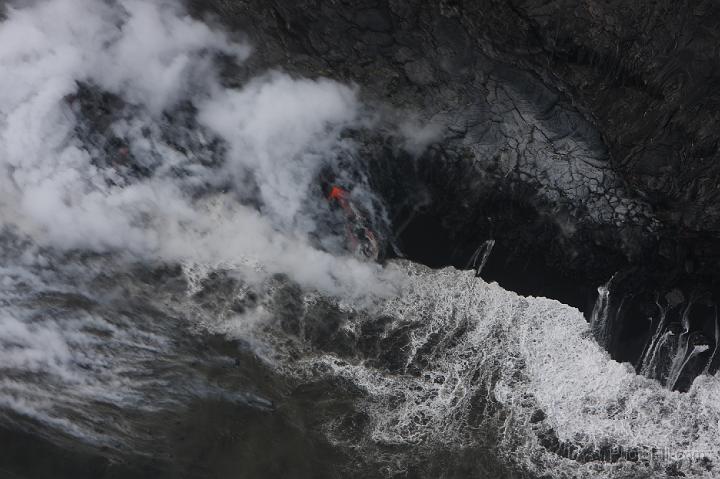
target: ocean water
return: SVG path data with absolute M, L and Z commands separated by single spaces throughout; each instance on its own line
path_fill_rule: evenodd
M 551 299 L 522 297 L 468 271 L 429 268 L 400 259 L 377 265 L 348 251 L 346 219 L 325 201 L 317 177 L 330 174 L 379 232 L 388 216 L 370 187 L 359 150 L 360 133 L 379 129 L 356 87 L 323 78 L 303 79 L 280 72 L 259 72 L 239 88 L 227 86 L 216 60 L 220 57 L 242 64 L 253 49 L 187 15 L 176 2 L 48 0 L 9 6 L 0 28 L 0 219 L 0 438 L 0 473 L 6 477 L 564 477 L 715 477 L 720 429 L 719 379 L 707 374 L 699 376 L 686 393 L 673 392 L 610 358 L 579 311 Z

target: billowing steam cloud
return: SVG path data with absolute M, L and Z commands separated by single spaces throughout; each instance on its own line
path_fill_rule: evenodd
M 305 234 L 314 228 L 314 219 L 306 207 L 309 188 L 322 165 L 352 151 L 352 144 L 340 137 L 344 130 L 358 124 L 360 107 L 354 89 L 333 81 L 297 79 L 276 72 L 257 77 L 239 90 L 224 88 L 213 62 L 219 53 L 242 62 L 252 50 L 186 15 L 175 2 L 128 0 L 109 2 L 93 0 L 50 0 L 8 8 L 7 18 L 0 26 L 0 182 L 0 222 L 44 247 L 127 253 L 140 257 L 167 260 L 259 265 L 269 272 L 283 272 L 308 285 L 319 288 L 356 290 L 358 284 L 374 284 L 379 267 L 348 258 L 339 258 L 312 247 Z M 104 92 L 120 99 L 116 115 L 102 133 L 117 142 L 100 146 L 77 132 L 100 128 L 99 121 L 85 118 L 79 98 L 91 91 Z M 172 121 L 190 111 L 191 124 L 180 127 Z M 177 146 L 190 141 L 197 149 Z

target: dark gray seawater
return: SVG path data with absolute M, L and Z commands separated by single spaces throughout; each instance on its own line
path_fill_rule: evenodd
M 366 299 L 337 298 L 302 288 L 281 274 L 250 282 L 242 280 L 241 269 L 141 263 L 126 258 L 85 254 L 53 255 L 36 249 L 29 264 L 17 248 L 28 247 L 7 235 L 3 250 L 2 357 L 2 436 L 8 446 L 0 459 L 0 470 L 8 477 L 525 477 L 649 477 L 672 466 L 695 477 L 712 477 L 717 419 L 714 378 L 702 377 L 686 396 L 670 391 L 611 360 L 595 341 L 581 313 L 551 300 L 519 297 L 468 273 L 447 269 L 435 272 L 406 262 L 387 265 L 404 285 L 397 295 Z M 661 456 L 647 462 L 649 443 L 664 451 L 698 451 L 690 460 Z
M 492 441 L 461 449 L 394 444 L 372 445 L 366 436 L 372 419 L 360 404 L 367 393 L 350 381 L 320 372 L 296 377 L 282 373 L 269 343 L 283 352 L 281 361 L 313 354 L 313 350 L 347 348 L 344 354 L 379 354 L 374 360 L 379 368 L 392 367 L 395 345 L 369 331 L 344 345 L 332 335 L 333 303 L 303 313 L 296 310 L 299 290 L 282 277 L 271 281 L 274 298 L 265 298 L 226 271 L 208 271 L 198 284 L 190 285 L 181 265 L 150 265 L 98 255 L 76 254 L 58 258 L 36 252 L 40 264 L 23 264 L 22 245 L 7 235 L 3 244 L 2 359 L 2 432 L 4 451 L 0 458 L 0 471 L 9 477 L 334 477 L 380 477 L 384 476 L 427 477 L 506 476 L 492 455 Z M 272 312 L 262 327 L 246 329 L 246 338 L 234 333 L 237 339 L 211 331 L 225 320 L 240 322 L 264 303 Z M 375 352 L 361 342 L 381 341 L 384 350 Z M 299 331 L 296 314 L 303 314 L 304 331 Z M 325 431 L 332 427 L 332 442 Z
M 389 222 L 386 210 L 371 189 L 361 145 L 368 138 L 420 147 L 422 134 L 380 124 L 353 87 L 326 79 L 303 79 L 275 71 L 229 82 L 216 60 L 242 65 L 252 50 L 187 14 L 175 2 L 48 0 L 11 7 L 0 27 L 0 334 L 0 476 L 15 478 L 283 478 L 648 477 L 681 472 L 688 477 L 714 477 L 720 441 L 720 380 L 704 373 L 681 395 L 609 358 L 579 311 L 550 299 L 519 296 L 468 271 L 430 268 L 397 258 L 380 265 L 353 254 L 358 215 L 382 238 Z M 346 188 L 353 206 L 332 209 L 321 190 L 321 176 Z

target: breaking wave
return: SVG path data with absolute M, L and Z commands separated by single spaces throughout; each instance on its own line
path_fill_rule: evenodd
M 720 388 L 716 376 L 700 375 L 686 394 L 672 392 L 611 359 L 594 340 L 590 327 L 578 311 L 546 298 L 524 298 L 454 268 L 435 271 L 400 260 L 381 266 L 351 255 L 327 218 L 332 215 L 316 183 L 323 169 L 330 168 L 339 181 L 352 181 L 354 193 L 377 225 L 387 221 L 365 178 L 355 136 L 375 128 L 356 88 L 328 79 L 304 79 L 269 71 L 233 88 L 223 82 L 222 61 L 243 62 L 253 49 L 186 15 L 174 2 L 50 0 L 9 8 L 0 30 L 0 143 L 2 247 L 0 270 L 0 401 L 3 422 L 53 438 L 58 433 L 113 449 L 151 454 L 154 437 L 144 427 L 152 418 L 186 406 L 199 397 L 219 397 L 259 409 L 273 409 L 271 395 L 249 375 L 241 380 L 224 370 L 239 352 L 295 386 L 333 378 L 353 390 L 351 410 L 362 417 L 352 428 L 338 416 L 320 421 L 317 427 L 332 444 L 353 452 L 377 451 L 373 464 L 390 474 L 406 470 L 414 454 L 441 448 L 489 448 L 508 469 L 567 477 L 648 476 L 669 467 L 692 477 L 712 477 L 720 442 Z M 214 333 L 241 344 L 231 351 L 206 345 Z M 431 134 L 425 132 L 410 150 L 420 149 Z
M 353 331 L 358 342 L 373 340 L 369 331 L 376 330 L 378 344 L 397 348 L 397 357 L 380 361 L 371 355 L 315 354 L 303 361 L 298 375 L 311 371 L 344 378 L 359 386 L 367 394 L 362 403 L 372 421 L 367 432 L 373 443 L 466 448 L 485 440 L 488 430 L 496 434 L 497 455 L 526 472 L 564 477 L 647 477 L 671 468 L 693 477 L 712 477 L 720 436 L 720 408 L 717 402 L 720 384 L 716 376 L 700 376 L 687 394 L 667 390 L 657 382 L 638 375 L 631 365 L 615 362 L 594 340 L 590 326 L 578 310 L 549 299 L 522 297 L 475 277 L 472 273 L 447 269 L 435 271 L 410 263 L 395 265 L 408 276 L 401 296 L 380 302 L 368 317 L 340 305 L 348 322 L 339 327 Z M 304 301 L 314 303 L 312 294 Z

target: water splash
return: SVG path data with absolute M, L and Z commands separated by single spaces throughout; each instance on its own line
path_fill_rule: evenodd
M 682 331 L 679 337 L 677 348 L 673 357 L 666 383 L 669 388 L 674 389 L 678 379 L 687 363 L 692 356 L 698 354 L 695 347 L 689 352 L 690 345 L 689 340 L 690 328 L 689 315 L 693 302 L 692 297 L 684 309 L 681 318 Z
M 475 277 L 480 277 L 483 269 L 485 266 L 495 244 L 495 239 L 489 239 L 480 244 L 471 257 L 465 269 L 475 269 Z
M 720 346 L 720 324 L 718 320 L 718 315 L 717 306 L 714 307 L 715 328 L 714 333 L 715 345 L 714 349 L 709 358 L 705 369 L 703 374 L 710 374 L 713 370 L 713 363 L 717 355 L 718 349 Z
M 643 375 L 647 377 L 658 377 L 652 371 L 657 371 L 658 351 L 667 344 L 671 332 L 665 332 L 667 326 L 668 318 L 669 304 L 662 305 L 658 294 L 655 301 L 659 313 L 657 323 L 653 334 L 649 341 L 646 345 L 639 359 L 637 370 Z M 654 321 L 650 316 L 650 327 L 652 328 Z
M 610 343 L 612 330 L 612 318 L 610 309 L 610 288 L 615 275 L 613 275 L 605 285 L 598 287 L 598 296 L 591 315 L 590 326 L 594 336 L 600 345 L 607 349 Z
M 688 353 L 688 346 L 687 341 L 683 346 L 682 350 L 680 350 L 674 359 L 671 369 L 671 373 L 666 384 L 670 390 L 676 390 L 678 387 L 678 383 L 684 370 L 693 358 L 709 349 L 709 345 L 695 345 L 692 350 Z
M 720 333 L 716 314 L 715 347 L 703 367 L 698 368 L 697 364 L 691 365 L 698 357 L 709 350 L 710 346 L 706 344 L 702 334 L 691 330 L 690 318 L 693 307 L 698 299 L 698 295 L 694 292 L 681 311 L 678 323 L 671 321 L 671 313 L 674 307 L 682 303 L 673 304 L 670 298 L 664 306 L 658 297 L 656 303 L 659 312 L 657 322 L 651 320 L 651 327 L 655 325 L 654 333 L 646 345 L 636 368 L 639 373 L 649 378 L 657 380 L 671 390 L 683 390 L 683 383 L 689 370 L 693 370 L 707 374 L 715 357 Z

